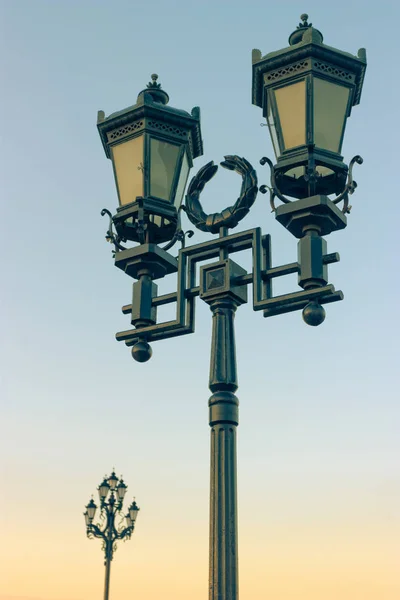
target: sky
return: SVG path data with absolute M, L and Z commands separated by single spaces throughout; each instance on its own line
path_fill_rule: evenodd
M 200 105 L 205 155 L 196 159 L 192 175 L 209 160 L 220 162 L 226 154 L 244 155 L 257 170 L 260 184 L 269 182 L 268 169 L 259 165 L 260 157 L 274 155 L 260 109 L 251 105 L 251 50 L 258 47 L 264 54 L 284 47 L 304 11 L 329 45 L 356 54 L 359 47 L 367 48 L 368 66 L 360 105 L 352 109 L 342 150 L 347 161 L 361 153 L 365 163 L 354 172 L 358 185 L 347 229 L 327 236 L 328 252 L 340 252 L 341 261 L 329 267 L 329 281 L 344 292 L 344 301 L 327 306 L 327 319 L 319 328 L 306 327 L 299 312 L 266 319 L 246 305 L 239 307 L 236 317 L 240 412 L 238 435 L 239 577 L 241 598 L 284 600 L 399 600 L 400 527 L 399 410 L 398 228 L 400 213 L 395 175 L 398 170 L 398 82 L 395 59 L 399 54 L 399 6 L 396 0 L 370 4 L 359 1 L 335 2 L 188 0 L 141 2 L 133 0 L 2 0 L 1 5 L 1 196 L 3 251 L 1 255 L 1 490 L 0 600 L 97 600 L 102 597 L 104 570 L 100 541 L 86 539 L 83 510 L 104 475 L 114 469 L 128 483 L 127 502 L 134 497 L 141 509 L 131 541 L 119 544 L 111 569 L 111 600 L 172 598 L 198 600 L 206 598 L 208 569 L 209 426 L 207 405 L 211 323 L 210 309 L 198 300 L 195 335 L 153 343 L 153 358 L 146 364 L 135 363 L 125 345 L 115 342 L 115 332 L 129 328 L 129 320 L 119 309 L 131 299 L 131 280 L 113 266 L 111 247 L 104 240 L 107 223 L 100 215 L 101 208 L 116 209 L 117 199 L 110 162 L 106 159 L 96 128 L 97 110 L 108 114 L 132 105 L 154 72 L 170 97 L 170 106 L 189 110 Z M 240 229 L 258 226 L 271 235 L 274 266 L 296 261 L 296 240 L 273 219 L 266 196 L 260 195 Z M 238 175 L 220 169 L 201 197 L 207 213 L 220 210 L 235 203 L 241 185 Z M 295 275 L 277 283 L 275 293 L 298 290 Z M 160 282 L 160 293 L 175 290 L 173 276 Z M 248 254 L 236 260 L 249 269 Z M 208 238 L 196 231 L 194 243 Z

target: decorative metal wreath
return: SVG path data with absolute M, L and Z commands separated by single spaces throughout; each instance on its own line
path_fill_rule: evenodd
M 201 231 L 213 233 L 218 233 L 221 227 L 232 228 L 236 227 L 241 220 L 246 216 L 254 202 L 257 195 L 258 187 L 257 175 L 255 170 L 247 160 L 236 155 L 226 155 L 224 161 L 220 163 L 222 167 L 232 171 L 235 171 L 242 176 L 243 180 L 240 195 L 235 204 L 218 213 L 206 214 L 203 209 L 199 199 L 200 195 L 206 184 L 214 176 L 218 169 L 218 165 L 214 165 L 212 161 L 203 166 L 193 178 L 190 183 L 183 208 L 192 224 Z

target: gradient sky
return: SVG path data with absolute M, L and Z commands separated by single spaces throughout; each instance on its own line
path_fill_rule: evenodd
M 399 600 L 400 534 L 398 249 L 400 211 L 396 177 L 399 167 L 399 2 L 290 1 L 186 0 L 142 2 L 135 0 L 3 0 L 1 4 L 2 60 L 1 129 L 2 210 L 1 411 L 1 489 L 0 600 L 97 600 L 102 597 L 104 570 L 99 540 L 87 540 L 82 511 L 102 478 L 114 466 L 128 484 L 128 501 L 134 495 L 141 509 L 132 541 L 120 544 L 112 564 L 111 600 L 144 599 L 204 600 L 207 596 L 209 444 L 207 404 L 211 313 L 199 301 L 195 335 L 153 344 L 153 358 L 146 364 L 134 363 L 127 347 L 114 341 L 114 333 L 130 326 L 120 307 L 130 301 L 131 281 L 113 266 L 110 246 L 104 240 L 107 223 L 99 211 L 117 206 L 110 161 L 106 160 L 95 125 L 99 108 L 108 114 L 133 104 L 154 71 L 176 108 L 201 107 L 205 155 L 197 160 L 192 174 L 210 160 L 221 161 L 226 153 L 243 155 L 257 168 L 260 183 L 268 183 L 268 170 L 257 164 L 262 155 L 274 155 L 259 107 L 251 106 L 251 49 L 260 48 L 263 54 L 283 47 L 305 10 L 328 44 L 355 54 L 360 47 L 367 47 L 368 66 L 361 104 L 353 109 L 342 150 L 347 160 L 359 152 L 366 162 L 354 173 L 358 183 L 347 230 L 328 236 L 329 252 L 340 251 L 341 262 L 329 268 L 330 282 L 345 293 L 345 301 L 327 306 L 327 319 L 320 328 L 308 328 L 297 313 L 265 320 L 248 305 L 238 308 L 236 323 L 239 374 L 240 424 L 238 433 L 240 597 L 274 600 Z M 262 194 L 241 228 L 260 226 L 272 235 L 274 265 L 296 261 L 296 240 L 275 221 Z M 234 203 L 241 185 L 238 175 L 221 170 L 202 196 L 204 208 L 211 213 Z M 296 276 L 290 276 L 276 286 L 276 293 L 297 290 Z M 174 289 L 174 279 L 161 281 L 161 292 Z M 247 253 L 237 261 L 249 267 Z M 193 241 L 206 239 L 198 232 Z

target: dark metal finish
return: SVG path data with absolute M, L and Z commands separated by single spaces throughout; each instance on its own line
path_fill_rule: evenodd
M 141 271 L 145 269 L 150 271 L 152 279 L 159 279 L 168 274 L 176 272 L 178 268 L 177 260 L 160 247 L 154 244 L 142 244 L 133 248 L 124 250 L 116 253 L 115 258 L 115 265 L 127 274 L 135 279 L 139 279 Z
M 327 267 L 323 260 L 324 255 L 326 255 L 327 247 L 326 241 L 317 234 L 316 230 L 308 230 L 305 236 L 298 241 L 298 262 L 300 266 L 300 271 L 298 277 L 298 283 L 303 289 L 307 289 L 326 285 L 328 281 Z
M 113 148 L 136 138 L 143 138 L 143 162 L 135 167 L 142 172 L 143 184 L 143 198 L 133 198 L 131 203 L 120 205 L 112 219 L 120 241 L 130 240 L 141 243 L 148 242 L 159 243 L 171 241 L 178 227 L 178 213 L 173 201 L 177 192 L 181 170 L 185 155 L 190 169 L 193 164 L 193 159 L 203 154 L 203 147 L 200 124 L 200 108 L 194 107 L 190 114 L 186 111 L 173 108 L 168 105 L 169 97 L 157 81 L 158 76 L 154 74 L 146 89 L 139 93 L 136 104 L 124 110 L 112 114 L 106 118 L 103 111 L 98 112 L 97 128 L 107 157 L 114 161 Z M 169 201 L 151 195 L 151 143 L 153 139 L 171 144 L 179 149 L 178 156 L 170 191 Z M 113 161 L 115 179 L 118 189 L 118 175 Z M 161 218 L 161 222 L 156 224 L 155 218 Z
M 271 187 L 278 189 L 282 195 L 288 195 L 299 199 L 319 194 L 342 194 L 346 187 L 347 167 L 340 153 L 344 135 L 346 118 L 350 115 L 352 106 L 357 105 L 360 99 L 366 67 L 366 49 L 359 49 L 357 57 L 323 44 L 323 35 L 304 19 L 303 21 L 289 39 L 289 47 L 263 56 L 259 50 L 253 50 L 252 57 L 253 66 L 252 103 L 262 108 L 272 135 L 276 135 L 276 142 L 281 150 L 277 158 L 277 164 L 273 167 L 276 184 Z M 349 93 L 339 145 L 337 151 L 321 147 L 317 142 L 314 120 L 314 80 L 321 80 L 346 89 Z M 299 82 L 305 83 L 305 136 L 303 144 L 286 148 L 275 97 L 275 91 Z M 295 176 L 292 169 L 296 169 L 300 172 Z
M 343 201 L 342 209 L 343 214 L 350 213 L 352 207 L 349 204 L 349 195 L 352 195 L 357 187 L 357 184 L 353 177 L 352 171 L 355 164 L 363 164 L 362 156 L 356 155 L 350 162 L 348 171 L 346 184 L 343 190 L 335 199 L 331 200 L 332 204 L 337 204 Z M 270 192 L 270 205 L 273 212 L 277 211 L 275 204 L 275 196 L 285 204 L 291 203 L 293 201 L 283 195 L 280 190 L 276 180 L 275 169 L 271 160 L 267 157 L 263 157 L 260 161 L 261 166 L 268 164 L 271 171 L 271 187 L 266 185 L 260 186 L 259 191 L 264 194 L 268 191 Z M 313 176 L 317 176 L 315 170 Z
M 241 158 L 235 155 L 227 155 L 221 165 L 225 168 L 237 172 L 242 176 L 243 180 L 240 196 L 234 205 L 225 209 L 220 213 L 206 214 L 202 208 L 199 197 L 207 182 L 214 176 L 217 171 L 218 167 L 211 161 L 201 168 L 197 174 L 192 180 L 189 186 L 186 198 L 186 204 L 182 207 L 186 212 L 190 220 L 199 230 L 214 233 L 218 233 L 221 227 L 234 228 L 246 216 L 254 202 L 257 195 L 257 176 L 255 170 L 245 158 Z
M 234 316 L 237 306 L 247 302 L 247 286 L 252 284 L 253 310 L 262 310 L 265 317 L 303 309 L 303 319 L 312 327 L 323 322 L 325 312 L 321 305 L 342 299 L 343 295 L 327 283 L 327 265 L 339 261 L 338 253 L 327 254 L 325 241 L 318 235 L 345 226 L 346 218 L 336 206 L 327 199 L 319 198 L 282 205 L 283 213 L 279 217 L 293 234 L 299 233 L 299 262 L 275 267 L 271 265 L 271 236 L 262 236 L 260 227 L 231 235 L 227 227 L 221 225 L 218 238 L 180 250 L 178 260 L 172 263 L 164 250 L 149 244 L 116 253 L 115 264 L 139 281 L 134 286 L 133 303 L 122 308 L 124 314 L 130 313 L 134 328 L 117 334 L 117 339 L 132 347 L 132 355 L 138 362 L 145 362 L 152 356 L 149 342 L 194 332 L 195 316 L 195 300 L 197 296 L 209 304 L 213 315 L 213 327 L 210 370 L 209 422 L 211 427 L 210 506 L 210 551 L 209 600 L 237 600 L 238 592 L 236 433 L 238 418 L 237 380 L 234 335 Z M 302 291 L 275 297 L 272 291 L 272 279 L 297 272 Z M 150 278 L 161 277 L 170 269 L 173 273 L 177 264 L 178 291 L 158 297 Z M 155 310 L 157 306 L 176 302 L 176 319 L 163 323 L 151 322 L 156 320 Z M 253 260 L 253 273 L 248 273 L 228 255 L 251 249 Z M 212 260 L 200 267 L 200 280 L 196 282 L 196 264 Z M 140 288 L 135 287 L 143 281 Z
M 210 477 L 210 515 L 209 600 L 237 600 L 238 596 L 237 484 L 236 453 L 236 430 L 238 423 L 238 400 L 235 394 L 238 386 L 237 382 L 234 329 L 234 315 L 238 302 L 227 292 L 221 292 L 220 296 L 208 301 L 213 315 L 210 372 L 209 386 L 212 394 L 209 400 L 209 423 L 211 428 Z
M 212 263 L 201 268 L 200 277 L 200 297 L 209 305 L 213 315 L 209 386 L 212 394 L 209 400 L 209 422 L 211 429 L 210 534 L 210 545 L 209 600 L 237 600 L 238 594 L 237 499 L 236 464 L 236 430 L 238 423 L 238 400 L 235 394 L 238 387 L 237 377 L 234 320 L 236 308 L 247 301 L 247 287 L 236 286 L 235 279 L 246 275 L 246 270 L 227 258 L 216 263 Z M 226 232 L 221 229 L 221 240 Z
M 160 83 L 154 86 L 154 82 L 149 84 L 138 96 L 136 104 L 110 115 L 106 119 L 104 111 L 98 111 L 97 126 L 107 158 L 111 158 L 110 148 L 117 140 L 133 138 L 139 132 L 147 131 L 157 132 L 161 135 L 172 135 L 177 140 L 187 139 L 192 151 L 192 157 L 195 158 L 203 154 L 203 145 L 200 124 L 200 107 L 194 107 L 190 114 L 186 111 L 174 108 L 168 105 L 169 95 L 161 89 Z
M 201 267 L 200 272 L 200 298 L 209 304 L 215 299 L 220 299 L 222 293 L 224 297 L 233 299 L 238 305 L 247 302 L 247 288 L 236 284 L 236 280 L 248 274 L 245 270 L 230 259 L 224 260 Z
M 97 507 L 92 498 L 86 508 L 85 516 L 87 535 L 90 538 L 98 538 L 102 540 L 102 547 L 105 557 L 105 577 L 104 600 L 109 600 L 110 576 L 111 563 L 117 545 L 117 541 L 130 539 L 134 530 L 135 522 L 139 508 L 134 500 L 130 506 L 126 518 L 127 526 L 123 526 L 124 515 L 121 514 L 124 497 L 127 487 L 123 482 L 122 478 L 118 479 L 113 472 L 109 478 L 105 477 L 103 483 L 98 487 L 100 502 L 100 520 L 97 524 L 93 523 Z
M 313 326 L 317 326 L 321 324 L 325 319 L 326 314 L 324 308 L 317 302 L 311 302 L 306 305 L 302 312 L 303 319 L 308 325 Z
M 158 297 L 153 297 L 152 302 L 153 307 L 176 302 L 176 320 L 123 331 L 116 334 L 116 340 L 125 342 L 127 346 L 132 346 L 142 340 L 150 342 L 195 332 L 195 298 L 202 293 L 205 297 L 214 290 L 206 289 L 205 276 L 209 270 L 209 279 L 214 270 L 228 269 L 226 261 L 229 256 L 222 261 L 211 263 L 199 269 L 204 276 L 198 286 L 195 277 L 197 263 L 220 257 L 221 253 L 227 255 L 251 249 L 253 258 L 253 274 L 239 274 L 231 264 L 229 278 L 225 275 L 223 286 L 229 285 L 230 292 L 237 294 L 240 287 L 252 284 L 253 310 L 264 310 L 264 316 L 270 316 L 304 308 L 310 300 L 318 298 L 321 305 L 343 299 L 342 292 L 336 292 L 332 285 L 325 285 L 316 289 L 309 289 L 280 296 L 273 296 L 272 283 L 274 278 L 302 271 L 298 262 L 276 267 L 271 266 L 271 244 L 270 235 L 262 236 L 260 227 L 250 230 L 220 237 L 209 241 L 181 249 L 178 258 L 178 291 Z M 339 261 L 339 254 L 333 253 L 322 256 L 323 265 L 327 265 Z M 124 314 L 132 313 L 132 305 L 126 305 L 121 309 Z M 336 207 L 332 205 L 342 219 L 346 219 Z M 215 292 L 220 291 L 215 287 Z M 141 250 L 141 245 L 137 250 Z
M 347 226 L 347 218 L 327 196 L 315 196 L 286 204 L 281 205 L 276 209 L 275 214 L 276 219 L 297 238 L 303 237 L 306 231 L 310 229 L 315 229 L 322 235 L 327 235 L 335 231 L 343 229 Z
M 339 253 L 328 253 L 324 236 L 347 226 L 346 214 L 350 212 L 349 197 L 357 187 L 352 175 L 353 164 L 363 162 L 360 156 L 353 157 L 348 168 L 340 154 L 345 125 L 352 106 L 359 103 L 366 64 L 365 50 L 360 50 L 356 57 L 324 45 L 322 34 L 308 23 L 308 16 L 303 14 L 297 30 L 290 35 L 288 48 L 262 57 L 260 50 L 253 51 L 253 103 L 263 108 L 264 117 L 275 111 L 276 124 L 269 122 L 270 131 L 275 128 L 281 153 L 275 166 L 267 157 L 259 161 L 271 167 L 271 186 L 261 186 L 260 192 L 270 191 L 270 204 L 276 218 L 298 241 L 297 262 L 272 266 L 270 235 L 263 235 L 259 227 L 236 233 L 229 232 L 247 215 L 257 196 L 257 173 L 247 159 L 228 154 L 220 165 L 241 174 L 242 180 L 240 195 L 235 203 L 221 212 L 206 214 L 200 202 L 201 192 L 219 168 L 211 161 L 201 168 L 189 184 L 183 209 L 196 228 L 219 236 L 205 242 L 185 247 L 185 235 L 192 237 L 193 231 L 183 234 L 172 196 L 176 191 L 176 177 L 170 204 L 148 195 L 147 153 L 142 166 L 145 182 L 144 197 L 119 208 L 114 216 L 104 209 L 111 220 L 106 238 L 114 244 L 115 265 L 134 279 L 132 303 L 122 307 L 122 313 L 130 315 L 132 328 L 117 333 L 115 338 L 132 348 L 132 357 L 140 363 L 149 360 L 152 353 L 151 342 L 194 333 L 196 300 L 198 296 L 209 305 L 212 313 L 212 336 L 209 387 L 212 393 L 209 402 L 209 423 L 211 428 L 209 600 L 238 600 L 238 586 L 236 431 L 238 424 L 237 379 L 234 318 L 238 306 L 247 302 L 248 286 L 252 286 L 252 308 L 267 317 L 301 310 L 304 321 L 311 326 L 319 326 L 325 319 L 324 305 L 344 299 L 343 294 L 329 284 L 328 265 L 339 261 Z M 111 147 L 120 140 L 138 135 L 169 137 L 189 149 L 190 161 L 203 153 L 198 109 L 193 109 L 192 115 L 167 107 L 168 96 L 159 86 L 156 76 L 152 76 L 152 83 L 139 96 L 137 104 L 104 120 L 104 113 L 100 115 L 98 127 L 108 157 Z M 337 130 L 338 152 L 317 147 L 313 113 L 314 101 L 314 78 L 349 89 L 347 104 L 343 102 L 343 124 Z M 294 148 L 285 148 L 274 90 L 303 81 L 305 96 L 305 144 Z M 273 279 L 297 272 L 299 290 L 277 296 L 273 295 Z M 159 296 L 154 281 L 176 272 L 177 282 L 175 291 Z M 249 273 L 231 258 L 244 250 L 252 253 L 252 269 Z M 162 322 L 157 319 L 157 307 L 173 303 L 175 310 L 174 319 Z M 178 240 L 183 244 L 176 259 L 168 251 Z M 151 224 L 149 214 L 161 218 L 161 227 L 156 228 Z M 140 243 L 132 249 L 123 246 L 130 239 Z M 289 173 L 294 167 L 303 169 L 299 177 Z M 163 249 L 157 244 L 163 241 L 168 242 Z M 276 197 L 284 204 L 275 207 Z
M 157 291 L 158 287 L 152 280 L 152 274 L 150 270 L 142 269 L 139 280 L 133 284 L 131 324 L 138 327 L 156 323 L 156 307 L 152 307 L 152 299 L 157 296 Z

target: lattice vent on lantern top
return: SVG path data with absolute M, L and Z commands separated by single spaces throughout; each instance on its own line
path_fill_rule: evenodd
M 114 141 L 118 139 L 136 131 L 143 127 L 143 121 L 136 121 L 134 123 L 120 127 L 112 131 L 107 134 L 109 142 Z
M 313 62 L 313 67 L 318 70 L 329 75 L 333 75 L 341 79 L 348 81 L 354 81 L 355 77 L 352 73 L 343 69 L 340 69 L 330 64 L 318 61 Z
M 303 61 L 296 63 L 287 67 L 279 69 L 280 70 L 273 71 L 265 75 L 265 80 L 272 82 L 291 75 L 299 71 L 305 70 L 309 65 L 309 61 Z
M 187 131 L 183 129 L 170 125 L 156 121 L 148 121 L 147 125 L 152 128 L 174 134 L 180 137 L 185 138 L 187 137 Z

